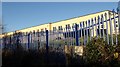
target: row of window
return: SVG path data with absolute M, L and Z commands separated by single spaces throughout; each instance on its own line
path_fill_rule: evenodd
M 67 29 L 71 29 L 71 28 L 70 24 L 67 24 L 65 28 Z M 58 29 L 59 30 L 63 30 L 62 26 L 58 26 Z M 56 27 L 53 27 L 53 31 L 56 31 L 57 29 Z M 75 22 L 72 26 L 73 29 L 75 26 Z M 118 24 L 116 24 L 116 27 L 118 27 Z M 101 25 L 101 28 L 103 28 L 103 25 Z M 78 27 L 79 29 L 79 24 Z M 98 27 L 99 29 L 99 26 Z
M 75 28 L 75 24 L 77 23 L 73 23 L 71 28 L 70 24 L 67 24 L 65 27 L 65 29 L 68 29 Z M 63 30 L 63 27 L 62 26 L 58 26 L 58 29 L 59 30 Z M 57 29 L 56 27 L 53 27 L 53 31 L 56 31 Z M 40 32 L 44 32 L 44 30 L 45 29 L 41 29 Z M 117 21 L 116 23 L 116 27 L 118 27 Z M 79 24 L 77 24 L 77 25 L 79 29 Z M 101 25 L 101 28 L 103 28 L 103 25 Z M 46 28 L 45 28 L 46 31 L 48 29 Z M 34 29 L 33 34 L 35 31 Z M 39 31 L 38 29 L 37 31 Z M 99 29 L 99 26 L 98 27 Z
M 67 24 L 65 28 L 66 29 L 71 29 L 71 28 L 70 24 Z M 61 26 L 59 26 L 58 25 L 58 30 L 63 30 L 63 27 Z M 53 27 L 53 31 L 56 31 L 57 29 L 56 27 Z M 72 29 L 74 27 L 75 23 L 72 25 Z

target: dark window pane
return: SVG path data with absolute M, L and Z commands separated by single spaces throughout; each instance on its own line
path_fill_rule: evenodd
M 118 25 L 115 26 L 118 27 Z
M 103 28 L 103 25 L 101 25 L 101 28 Z
M 70 29 L 70 24 L 68 24 L 68 29 Z
M 59 29 L 63 30 L 62 26 L 60 26 L 61 28 Z
M 58 26 L 58 30 L 60 30 L 60 28 L 62 27 Z
M 56 27 L 53 27 L 53 31 L 56 31 Z
M 68 29 L 68 26 L 66 24 L 66 29 Z

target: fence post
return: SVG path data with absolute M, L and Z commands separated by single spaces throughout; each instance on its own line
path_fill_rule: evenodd
M 19 34 L 17 34 L 16 37 L 17 38 L 16 43 L 18 49 L 19 47 L 18 48 L 19 42 Z
M 88 25 L 89 29 L 89 33 L 90 39 L 89 39 L 91 42 L 91 25 L 90 27 L 91 24 L 89 19 L 88 22 L 89 27 Z
M 64 27 L 63 31 L 64 37 L 65 41 L 64 39 L 64 43 L 66 46 L 66 36 L 65 32 L 66 32 Z
M 92 17 L 91 21 L 92 25 L 91 24 L 92 27 L 92 31 L 93 29 L 92 33 L 92 37 L 94 37 L 94 22 Z
M 65 27 L 65 36 L 66 46 L 68 44 L 67 35 L 67 27 Z
M 30 33 L 28 33 L 28 49 L 29 51 L 30 39 Z
M 69 29 L 70 27 L 68 25 L 68 33 L 67 31 L 68 35 L 67 34 L 68 38 L 68 46 L 70 46 L 69 35 L 70 37 L 69 33 L 70 33 Z
M 108 28 L 107 17 L 107 13 L 105 13 L 105 17 L 106 27 L 107 38 L 107 42 L 109 45 L 109 41 L 108 32 Z
M 98 21 L 99 31 L 99 35 L 101 39 L 101 31 L 100 27 L 101 29 L 100 22 L 100 16 L 98 16 Z
M 102 27 L 103 26 L 102 30 L 103 32 L 102 31 L 103 35 L 102 36 L 105 42 L 104 30 L 104 20 L 103 13 L 101 16 Z
M 39 37 L 40 39 L 40 35 L 39 31 L 36 32 L 38 44 L 37 42 L 38 49 L 37 47 L 38 51 L 40 48 L 40 42 Z
M 78 23 L 78 33 L 79 45 L 81 44 L 80 39 L 80 25 Z
M 98 39 L 98 35 L 97 24 L 96 17 L 93 19 L 95 20 L 95 24 L 96 36 Z
M 82 40 L 82 22 L 80 22 L 80 30 L 81 34 L 80 32 L 81 36 L 81 38 L 80 36 L 81 40 Z M 81 45 L 83 45 L 82 41 L 81 42 L 80 40 Z
M 33 33 L 32 38 L 32 42 L 33 48 L 36 49 L 35 46 L 36 48 L 36 45 L 34 41 L 35 39 L 35 34 L 33 30 L 32 35 Z
M 85 26 L 86 30 L 85 28 L 86 32 L 86 45 L 88 42 L 88 21 L 86 21 L 86 28 Z
M 68 35 L 69 34 L 68 36 L 70 39 L 71 35 L 71 27 L 69 27 L 69 31 Z M 71 43 L 71 42 L 70 40 L 69 43 L 69 47 Z
M 30 39 L 30 43 L 31 41 L 30 45 L 33 50 L 34 47 L 32 41 L 32 35 L 33 33 L 31 31 L 30 35 L 31 33 L 30 37 L 31 35 Z
M 71 42 L 70 47 L 72 44 L 72 29 L 71 27 L 70 32 L 71 41 L 70 44 Z
M 73 41 L 72 45 L 74 45 L 74 40 L 75 34 L 74 33 L 75 29 L 74 31 L 75 26 L 74 24 L 72 28 L 73 32 Z
M 10 48 L 12 48 L 11 43 L 12 42 L 11 39 L 11 34 L 10 37 Z
M 48 39 L 48 30 L 46 30 L 46 50 L 48 53 L 48 43 L 49 45 L 48 41 L 49 37 Z
M 112 25 L 111 14 L 109 11 L 109 15 L 110 23 L 110 31 L 111 41 L 112 43 L 111 44 L 113 45 L 113 33 L 112 30 L 113 32 L 112 28 L 113 30 Z
M 46 32 L 46 50 L 45 54 L 46 58 L 45 61 L 47 64 L 47 66 L 49 61 L 48 54 L 49 56 L 48 51 L 49 50 L 48 47 L 49 49 L 48 44 L 49 44 L 48 41 L 49 40 L 48 35 L 48 30 L 46 30 L 45 34 Z
M 114 28 L 115 32 L 116 44 L 116 46 L 118 41 L 117 38 L 117 34 L 116 23 L 117 21 L 115 19 L 115 13 L 114 8 L 112 12 L 113 12 L 113 13 L 114 25 L 115 30 Z
M 84 21 L 83 22 L 83 27 L 84 39 L 83 37 L 84 41 L 84 42 L 83 42 L 85 46 L 85 28 Z
M 76 39 L 76 46 L 80 45 L 79 44 L 78 40 L 79 42 L 78 33 L 77 24 L 75 24 L 75 31 L 76 37 L 75 35 Z
M 21 46 L 24 47 L 23 44 L 24 43 L 23 40 L 23 33 L 21 33 Z

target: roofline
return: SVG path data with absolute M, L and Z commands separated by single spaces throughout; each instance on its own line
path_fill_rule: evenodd
M 20 29 L 19 30 L 11 31 L 10 32 L 13 32 L 25 29 L 34 27 L 46 24 L 48 24 L 52 23 L 50 24 L 55 23 L 62 21 L 68 20 L 80 17 L 88 16 L 89 15 L 98 13 L 106 11 L 108 11 L 113 12 L 109 10 L 103 10 L 105 11 L 101 11 L 97 12 L 84 15 L 80 16 L 67 19 L 57 21 L 53 22 L 48 23 L 50 22 L 46 23 L 33 26 Z M 9 32 L 5 32 L 8 33 L 9 33 Z M 4 33 L 3 32 L 3 34 L 4 34 Z
M 62 21 L 73 19 L 75 18 L 87 16 L 93 14 L 100 13 L 106 11 L 108 11 L 113 12 L 109 10 L 103 10 L 105 11 L 101 11 L 97 12 L 84 15 L 80 16 L 67 19 L 54 22 L 51 23 L 56 23 Z

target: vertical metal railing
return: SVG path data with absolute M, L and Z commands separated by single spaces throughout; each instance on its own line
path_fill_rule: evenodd
M 100 36 L 100 38 L 104 38 L 102 39 L 108 43 L 106 44 L 112 44 L 113 46 L 114 42 L 117 46 L 118 42 L 118 28 L 119 27 L 120 30 L 120 26 L 119 26 L 115 23 L 119 23 L 117 24 L 119 25 L 120 22 L 119 21 L 119 12 L 116 13 L 114 10 L 112 12 L 110 11 L 104 13 L 96 17 L 97 16 L 87 19 L 89 20 L 84 20 L 82 21 L 78 24 L 76 24 L 68 29 L 69 28 L 63 28 L 63 30 L 55 31 L 48 32 L 50 31 L 48 30 L 44 31 L 44 33 L 37 31 L 39 32 L 33 32 L 25 34 L 21 32 L 23 34 L 19 34 L 11 35 L 12 36 L 2 38 L 0 41 L 1 46 L 8 48 L 8 46 L 10 48 L 14 47 L 14 44 L 18 45 L 19 44 L 25 49 L 38 49 L 38 51 L 42 47 L 46 45 L 46 48 L 47 50 L 50 45 L 52 47 L 55 48 L 55 46 L 59 45 L 61 46 L 61 42 L 63 42 L 62 44 L 72 46 L 70 45 L 75 45 L 77 46 L 82 45 L 86 45 L 90 39 L 91 40 L 93 37 L 98 36 L 96 37 Z M 113 36 L 115 33 L 115 43 L 114 40 L 114 36 Z M 19 38 L 20 42 L 20 43 L 17 41 Z M 11 45 L 10 47 L 7 45 L 9 44 Z M 79 25 L 79 28 L 78 26 Z M 49 43 L 49 46 L 48 45 Z M 52 46 L 51 45 L 52 43 Z

